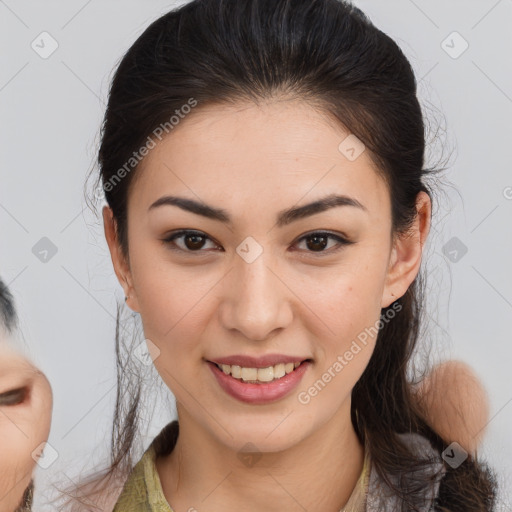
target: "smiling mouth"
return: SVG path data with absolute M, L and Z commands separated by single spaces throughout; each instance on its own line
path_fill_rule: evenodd
M 247 383 L 255 384 L 272 382 L 278 380 L 291 373 L 305 362 L 311 362 L 311 359 L 307 359 L 301 362 L 291 363 L 281 363 L 264 368 L 255 368 L 243 367 L 236 365 L 217 364 L 217 363 L 210 362 L 211 364 L 215 364 L 224 374 L 228 375 L 237 380 Z

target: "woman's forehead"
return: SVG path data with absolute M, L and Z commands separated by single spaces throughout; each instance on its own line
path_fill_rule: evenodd
M 362 142 L 340 125 L 336 126 L 329 118 L 303 102 L 278 102 L 257 106 L 253 104 L 205 106 L 185 120 L 150 151 L 137 169 L 137 196 L 154 201 L 163 190 L 191 190 L 202 197 L 207 190 L 209 195 L 226 197 L 226 193 L 256 195 L 268 190 L 282 197 L 284 202 L 296 201 L 306 193 L 319 197 L 329 192 L 357 196 L 360 202 L 367 202 L 380 208 L 387 207 L 387 187 L 378 173 Z

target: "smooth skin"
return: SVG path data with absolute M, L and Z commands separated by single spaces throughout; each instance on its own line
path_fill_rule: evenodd
M 127 305 L 141 315 L 145 336 L 158 347 L 155 367 L 176 398 L 181 433 L 170 456 L 157 458 L 157 469 L 166 498 L 174 510 L 205 509 L 226 512 L 250 508 L 256 510 L 339 510 L 347 501 L 362 470 L 364 452 L 350 420 L 351 391 L 367 365 L 376 341 L 373 337 L 350 362 L 307 406 L 297 400 L 298 393 L 309 388 L 348 348 L 357 335 L 378 322 L 382 310 L 404 294 L 420 270 L 422 251 L 430 226 L 431 203 L 426 193 L 417 196 L 417 218 L 408 236 L 392 240 L 389 189 L 376 172 L 366 150 L 352 162 L 337 149 L 348 133 L 332 120 L 300 100 L 280 98 L 259 104 L 209 105 L 196 109 L 144 158 L 128 198 L 129 262 L 122 257 L 110 208 L 103 207 L 105 233 L 116 274 L 128 297 Z M 221 390 L 206 361 L 232 354 L 262 355 L 270 353 L 282 353 L 314 360 L 296 390 L 273 404 L 251 405 L 237 401 Z M 365 207 L 339 206 L 278 228 L 275 221 L 279 211 L 307 204 L 334 193 L 352 197 Z M 233 218 L 230 225 L 167 205 L 149 210 L 151 203 L 165 195 L 181 196 L 223 209 Z M 264 251 L 250 264 L 235 251 L 246 238 L 251 236 Z M 311 236 L 321 230 L 347 238 L 353 243 L 345 246 L 329 237 L 323 253 Z M 238 456 L 241 448 L 249 442 L 256 446 L 262 457 L 250 468 Z M 195 230 L 208 238 L 188 241 L 185 235 L 171 243 L 162 241 L 181 228 Z

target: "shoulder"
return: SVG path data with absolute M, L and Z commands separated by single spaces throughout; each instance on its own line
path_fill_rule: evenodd
M 155 446 L 153 442 L 148 448 L 142 457 L 136 465 L 127 480 L 120 495 L 113 508 L 113 512 L 144 512 L 148 511 L 161 512 L 173 512 L 165 497 L 155 463 L 156 455 Z
M 153 445 L 150 445 L 141 458 L 135 465 L 127 479 L 120 494 L 114 504 L 113 512 L 120 511 L 129 512 L 133 511 L 146 510 L 149 503 L 149 495 L 148 486 L 150 473 L 148 469 L 154 462 L 154 450 Z
M 150 510 L 166 512 L 172 512 L 165 498 L 155 463 L 157 455 L 170 453 L 174 447 L 178 436 L 178 422 L 175 420 L 165 426 L 155 438 L 146 450 L 141 458 L 134 467 L 127 479 L 120 495 L 114 505 L 113 512 L 136 512 Z

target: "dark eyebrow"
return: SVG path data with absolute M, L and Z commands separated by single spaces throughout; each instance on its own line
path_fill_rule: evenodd
M 357 200 L 348 196 L 332 194 L 321 199 L 305 205 L 284 210 L 278 213 L 276 222 L 278 227 L 283 227 L 293 222 L 327 210 L 339 206 L 353 206 L 368 212 L 367 208 Z M 163 196 L 150 205 L 148 211 L 163 205 L 174 205 L 184 210 L 227 224 L 232 224 L 232 219 L 226 210 L 213 207 L 201 202 L 190 199 L 174 196 Z

